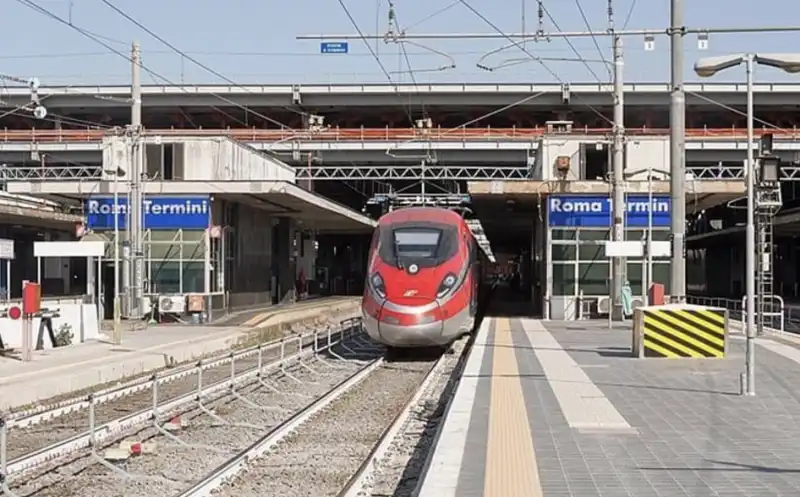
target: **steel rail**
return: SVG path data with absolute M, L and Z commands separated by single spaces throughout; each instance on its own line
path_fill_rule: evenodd
M 87 394 L 75 396 L 58 402 L 42 405 L 22 411 L 13 412 L 5 416 L 5 420 L 9 428 L 21 428 L 34 425 L 43 421 L 88 408 Z M 95 406 L 101 404 L 152 388 L 152 373 L 143 372 L 135 378 L 114 386 L 94 392 L 95 400 Z M 254 346 L 240 351 L 232 352 L 213 353 L 208 357 L 204 359 L 204 370 L 212 369 L 226 364 L 234 360 L 250 356 L 258 352 L 259 346 Z M 168 373 L 164 373 L 158 380 L 159 385 L 173 382 L 197 372 L 197 358 L 182 363 Z M 278 310 L 268 316 L 265 320 L 279 315 L 283 313 L 309 309 L 315 306 L 309 305 L 301 308 L 294 307 Z M 263 351 L 270 350 L 280 347 L 281 338 L 260 345 Z M 320 301 L 316 305 L 323 305 Z
M 247 448 L 212 471 L 207 477 L 180 493 L 177 497 L 210 497 L 214 491 L 223 484 L 237 475 L 251 460 L 260 456 L 274 447 L 317 413 L 362 381 L 383 364 L 385 358 L 381 357 L 374 360 L 307 406 L 257 440 Z
M 421 398 L 425 394 L 443 366 L 447 355 L 443 354 L 431 368 L 428 372 L 417 390 L 411 394 L 409 400 L 405 403 L 392 422 L 381 435 L 378 441 L 361 464 L 356 472 L 348 481 L 343 488 L 336 497 L 358 497 L 363 496 L 374 475 L 377 462 L 384 458 L 394 440 L 403 428 L 410 417 L 414 407 L 418 404 Z M 468 352 L 467 347 L 462 351 L 462 355 Z
M 88 430 L 62 441 L 57 442 L 11 461 L 7 465 L 6 476 L 16 475 L 33 469 L 44 463 L 90 446 L 93 441 L 98 444 L 120 432 L 151 420 L 153 412 L 151 405 L 139 411 L 108 422 L 95 428 L 94 433 Z M 324 336 L 317 331 L 302 336 L 307 337 L 311 334 L 315 337 L 313 341 L 305 345 L 296 353 L 261 366 L 256 366 L 240 373 L 237 376 L 216 382 L 203 388 L 202 393 L 207 395 L 216 393 L 255 378 L 265 370 L 271 370 L 302 359 L 310 353 L 314 354 L 328 349 L 351 335 L 351 330 L 343 329 L 334 333 L 327 333 L 328 341 L 321 347 L 317 347 L 320 337 Z M 159 406 L 159 412 L 164 413 L 177 410 L 184 405 L 192 403 L 198 396 L 198 392 L 194 390 Z M 197 369 L 203 367 L 203 361 L 198 361 Z M 157 380 L 158 374 L 155 374 L 153 380 Z M 258 353 L 259 347 L 256 347 L 254 352 Z

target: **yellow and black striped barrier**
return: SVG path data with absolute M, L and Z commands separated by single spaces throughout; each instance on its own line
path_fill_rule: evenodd
M 635 356 L 642 358 L 724 358 L 727 348 L 728 315 L 726 309 L 687 305 L 666 305 L 663 306 L 644 307 L 636 309 L 634 319 L 633 351 Z

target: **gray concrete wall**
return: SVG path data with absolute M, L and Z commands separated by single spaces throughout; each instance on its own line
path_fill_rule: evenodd
M 236 252 L 232 269 L 232 273 L 227 276 L 230 282 L 230 294 L 229 305 L 233 308 L 267 303 L 271 302 L 270 281 L 272 274 L 271 268 L 272 262 L 272 230 L 273 220 L 263 211 L 241 203 L 235 228 L 236 244 Z

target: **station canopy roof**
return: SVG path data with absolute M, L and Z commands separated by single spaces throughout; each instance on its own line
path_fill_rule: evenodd
M 376 224 L 374 220 L 359 212 L 285 181 L 185 181 L 147 181 L 142 183 L 144 196 L 176 196 L 209 195 L 214 198 L 246 203 L 276 216 L 283 216 L 295 219 L 304 227 L 322 233 L 370 233 Z M 46 182 L 13 181 L 8 183 L 8 193 L 30 195 L 58 202 L 80 202 L 89 197 L 109 196 L 114 194 L 115 183 L 110 181 L 69 181 L 61 180 Z M 128 182 L 117 182 L 116 186 L 118 195 L 125 196 L 129 190 Z

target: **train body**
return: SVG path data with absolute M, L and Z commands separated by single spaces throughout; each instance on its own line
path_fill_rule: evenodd
M 428 207 L 412 207 L 393 211 L 381 217 L 372 239 L 368 263 L 367 279 L 362 305 L 363 323 L 370 337 L 380 343 L 396 348 L 441 346 L 446 345 L 472 329 L 477 309 L 480 284 L 480 264 L 482 252 L 464 219 L 456 212 L 447 209 Z

